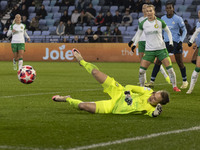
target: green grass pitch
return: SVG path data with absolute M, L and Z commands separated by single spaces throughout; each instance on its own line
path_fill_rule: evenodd
M 35 82 L 29 85 L 22 84 L 18 81 L 16 71 L 12 70 L 12 62 L 0 62 L 0 66 L 1 70 L 0 75 L 0 149 L 8 150 L 62 150 L 74 148 L 75 150 L 82 149 L 89 149 L 92 144 L 94 149 L 103 150 L 108 149 L 119 150 L 138 149 L 147 150 L 163 149 L 167 150 L 172 149 L 177 149 L 186 150 L 191 149 L 195 150 L 200 149 L 200 132 L 199 128 L 200 124 L 200 85 L 198 80 L 192 94 L 188 95 L 184 94 L 188 91 L 183 89 L 181 93 L 176 93 L 172 91 L 172 87 L 166 83 L 163 76 L 159 73 L 155 83 L 154 91 L 164 89 L 170 92 L 171 102 L 163 107 L 162 115 L 156 118 L 151 118 L 147 116 L 139 115 L 112 115 L 92 114 L 82 111 L 77 110 L 69 106 L 68 103 L 57 103 L 52 101 L 51 97 L 58 94 L 63 95 L 70 95 L 74 98 L 81 99 L 85 101 L 93 101 L 109 99 L 108 95 L 103 93 L 101 85 L 77 63 L 61 62 L 24 62 L 24 64 L 33 66 L 37 72 L 37 76 Z M 139 63 L 94 63 L 100 70 L 113 77 L 122 85 L 133 84 L 137 84 L 138 80 Z M 177 77 L 178 87 L 181 87 L 182 79 L 177 64 L 173 64 Z M 188 80 L 190 82 L 191 75 L 196 65 L 186 63 Z M 197 129 L 178 133 L 179 130 L 192 128 L 193 127 L 198 127 Z M 148 81 L 152 72 L 153 64 L 147 71 Z M 123 139 L 132 138 L 132 140 L 123 143 Z M 111 142 L 119 140 L 119 143 L 107 144 Z M 158 134 L 159 136 L 152 136 L 152 134 Z M 171 133 L 169 131 L 177 131 Z M 163 135 L 160 133 L 168 133 Z

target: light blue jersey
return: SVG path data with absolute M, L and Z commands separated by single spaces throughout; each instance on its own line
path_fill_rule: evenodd
M 200 47 L 200 34 L 198 34 L 197 39 L 196 37 L 195 41 L 197 45 L 197 47 Z M 200 27 L 200 22 L 199 20 L 196 24 L 196 29 Z
M 182 17 L 178 16 L 175 13 L 172 18 L 167 18 L 167 15 L 162 16 L 162 18 L 161 19 L 165 21 L 165 22 L 169 28 L 172 34 L 173 41 L 179 43 L 181 41 L 182 43 L 185 38 L 187 33 L 187 32 L 184 21 L 183 21 Z M 165 42 L 169 42 L 168 36 L 166 32 L 164 32 L 164 40 Z M 180 28 L 183 32 L 181 36 L 180 34 Z

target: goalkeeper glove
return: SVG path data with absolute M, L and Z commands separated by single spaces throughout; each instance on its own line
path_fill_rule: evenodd
M 134 44 L 131 49 L 134 54 L 134 51 L 136 47 Z
M 125 96 L 125 101 L 127 104 L 128 105 L 132 105 L 132 99 L 130 93 L 130 91 L 126 91 L 124 92 Z
M 133 41 L 130 41 L 128 44 L 129 47 L 131 47 L 133 43 Z
M 162 111 L 162 107 L 161 104 L 157 104 L 157 105 L 153 113 L 152 114 L 153 117 L 156 117 L 160 115 Z
M 190 42 L 188 42 L 188 46 L 191 47 L 192 45 L 192 43 Z

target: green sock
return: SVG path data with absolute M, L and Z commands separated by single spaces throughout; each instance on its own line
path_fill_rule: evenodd
M 81 60 L 80 63 L 91 75 L 93 69 L 95 69 L 99 70 L 97 66 L 96 66 L 91 63 L 89 63 L 83 60 Z
M 78 106 L 82 101 L 77 99 L 67 98 L 66 101 L 70 103 L 71 107 L 72 105 L 73 107 L 78 109 L 79 107 Z

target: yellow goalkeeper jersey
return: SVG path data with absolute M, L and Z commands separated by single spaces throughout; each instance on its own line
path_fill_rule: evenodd
M 116 101 L 115 105 L 112 111 L 113 114 L 126 114 L 130 113 L 137 114 L 141 114 L 148 115 L 152 117 L 152 114 L 155 109 L 156 108 L 149 103 L 148 102 L 148 98 L 153 94 L 150 94 L 154 91 L 152 89 L 145 87 L 135 86 L 131 85 L 127 85 L 125 88 L 125 91 L 130 91 L 131 99 L 132 97 L 133 101 L 131 105 L 128 105 L 126 101 L 125 100 L 125 94 L 122 94 L 120 98 Z

